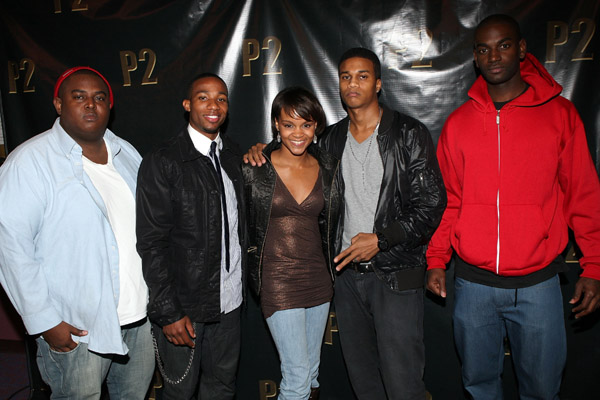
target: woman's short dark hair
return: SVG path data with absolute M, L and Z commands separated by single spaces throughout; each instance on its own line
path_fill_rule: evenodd
M 326 125 L 326 119 L 324 111 L 320 103 L 314 94 L 302 87 L 296 86 L 286 88 L 279 92 L 273 101 L 271 112 L 271 123 L 273 135 L 277 136 L 277 130 L 275 125 L 275 121 L 281 114 L 282 110 L 291 116 L 298 116 L 308 121 L 313 121 L 317 124 L 316 129 L 316 135 L 322 133 Z

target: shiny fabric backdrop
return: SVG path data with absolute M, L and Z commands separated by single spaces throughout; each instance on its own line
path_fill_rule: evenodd
M 530 50 L 564 88 L 563 94 L 574 102 L 585 123 L 590 148 L 598 169 L 600 145 L 600 83 L 598 79 L 600 42 L 596 28 L 600 18 L 600 3 L 596 0 L 514 0 L 510 1 L 446 0 L 364 1 L 342 0 L 314 1 L 304 0 L 126 1 L 108 0 L 3 0 L 0 5 L 1 81 L 2 119 L 8 152 L 32 136 L 50 127 L 56 116 L 51 101 L 53 84 L 60 73 L 73 65 L 88 65 L 100 70 L 111 83 L 116 97 L 109 128 L 135 145 L 142 154 L 178 131 L 186 122 L 181 102 L 190 79 L 199 72 L 212 71 L 223 77 L 230 89 L 230 116 L 226 132 L 245 148 L 257 141 L 270 141 L 269 105 L 278 91 L 290 85 L 302 85 L 314 91 L 326 110 L 329 124 L 345 116 L 337 89 L 337 59 L 348 47 L 363 46 L 372 49 L 382 60 L 383 89 L 381 101 L 426 123 L 436 141 L 446 116 L 467 99 L 466 92 L 476 77 L 472 59 L 472 34 L 477 23 L 487 15 L 500 12 L 510 14 L 519 21 Z M 452 340 L 451 325 L 452 292 L 444 304 L 429 298 L 426 304 L 427 387 L 435 400 L 462 398 L 459 367 Z M 245 336 L 240 373 L 239 399 L 272 398 L 273 382 L 279 379 L 276 353 L 254 299 L 250 301 L 244 319 Z M 600 369 L 599 318 L 597 314 L 577 324 L 568 319 L 569 359 L 563 385 L 563 398 L 581 399 L 598 397 Z M 323 399 L 352 399 L 339 349 L 334 316 L 328 332 L 332 345 L 324 345 L 322 373 Z M 578 269 L 576 264 L 563 278 L 565 299 L 571 296 Z M 507 373 L 507 396 L 515 392 L 514 379 Z

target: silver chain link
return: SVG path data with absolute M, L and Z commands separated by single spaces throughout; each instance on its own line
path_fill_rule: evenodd
M 158 368 L 163 378 L 163 380 L 172 385 L 176 385 L 181 383 L 185 379 L 189 372 L 191 368 L 194 355 L 195 351 L 195 347 L 191 349 L 190 358 L 187 367 L 183 375 L 178 379 L 172 379 L 167 376 L 165 372 L 162 360 L 159 353 L 157 342 L 152 329 L 151 328 L 151 332 L 154 349 L 156 359 Z M 192 324 L 194 331 L 196 331 L 196 327 L 195 322 Z M 195 337 L 193 340 L 195 346 Z

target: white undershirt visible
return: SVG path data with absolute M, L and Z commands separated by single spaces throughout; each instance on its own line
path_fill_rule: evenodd
M 108 155 L 108 164 L 96 164 L 83 156 L 83 168 L 102 198 L 106 207 L 109 221 L 117 242 L 119 258 L 119 299 L 117 311 L 121 326 L 138 321 L 146 316 L 146 310 L 148 299 L 148 290 L 143 277 L 141 259 L 136 250 L 136 237 L 135 226 L 136 222 L 135 209 L 135 198 L 128 185 L 113 165 L 110 147 L 106 144 Z

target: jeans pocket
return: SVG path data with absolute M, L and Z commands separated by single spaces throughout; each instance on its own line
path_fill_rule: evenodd
M 64 352 L 58 351 L 53 349 L 49 346 L 48 345 L 49 350 L 52 354 L 63 355 L 71 354 L 78 350 L 80 346 L 80 342 L 76 342 L 76 346 L 72 349 L 68 351 Z
M 455 290 L 459 290 L 469 285 L 470 283 L 470 282 L 464 279 L 459 277 L 455 277 L 454 284 Z
M 422 289 L 412 289 L 398 290 L 391 288 L 387 285 L 384 285 L 385 289 L 395 295 L 400 296 L 408 296 L 417 294 L 420 291 L 422 291 Z
M 70 368 L 69 367 L 77 357 L 73 354 L 81 347 L 79 342 L 77 342 L 77 346 L 73 349 L 67 352 L 61 352 L 51 349 L 49 345 L 42 336 L 35 340 L 38 346 L 37 359 L 37 363 L 42 379 L 58 394 L 62 392 L 67 372 Z

